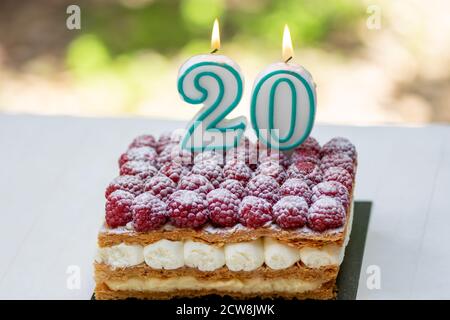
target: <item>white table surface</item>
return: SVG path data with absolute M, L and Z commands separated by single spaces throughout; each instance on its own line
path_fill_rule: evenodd
M 158 133 L 183 126 L 180 122 L 145 119 L 112 119 L 0 115 L 0 240 L 2 251 L 0 255 L 0 299 L 90 299 L 94 286 L 92 263 L 96 246 L 96 235 L 104 214 L 104 188 L 117 173 L 117 158 L 135 136 L 144 133 Z M 359 164 L 355 197 L 359 200 L 372 200 L 373 204 L 358 292 L 358 299 L 415 299 L 450 298 L 450 251 L 448 247 L 450 243 L 450 126 L 402 127 L 365 127 L 316 125 L 313 135 L 322 143 L 337 135 L 347 136 L 356 144 L 359 155 Z M 381 272 L 381 288 L 369 290 L 367 286 L 367 267 L 377 265 Z M 68 266 L 78 266 L 81 278 L 80 288 L 68 289 Z

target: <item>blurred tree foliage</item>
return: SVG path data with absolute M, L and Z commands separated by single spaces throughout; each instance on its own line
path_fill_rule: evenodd
M 365 13 L 360 2 L 349 0 L 248 0 L 244 1 L 238 0 L 120 0 L 116 2 L 95 1 L 86 3 L 82 8 L 82 29 L 80 35 L 72 41 L 67 52 L 67 61 L 69 68 L 79 75 L 85 75 L 90 72 L 112 67 L 121 69 L 131 61 L 130 57 L 140 51 L 147 50 L 170 56 L 182 52 L 187 55 L 209 50 L 210 35 L 213 19 L 219 17 L 221 26 L 221 35 L 224 42 L 250 45 L 274 47 L 281 42 L 282 29 L 285 23 L 289 24 L 294 43 L 304 46 L 319 46 L 324 43 L 337 31 L 351 38 L 355 25 Z

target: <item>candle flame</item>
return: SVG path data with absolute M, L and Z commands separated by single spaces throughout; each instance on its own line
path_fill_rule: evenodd
M 292 59 L 294 55 L 292 42 L 290 33 L 288 25 L 286 24 L 284 28 L 282 46 L 282 55 L 283 61 L 287 62 L 291 59 Z
M 214 22 L 213 29 L 212 28 L 211 46 L 212 52 L 215 52 L 220 49 L 220 40 L 219 25 L 217 17 Z

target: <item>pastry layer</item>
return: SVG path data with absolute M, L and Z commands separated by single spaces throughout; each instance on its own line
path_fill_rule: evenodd
M 215 228 L 209 225 L 200 230 L 188 229 L 175 229 L 168 225 L 163 229 L 145 233 L 140 233 L 124 228 L 109 229 L 105 225 L 100 231 L 98 237 L 98 246 L 103 247 L 112 246 L 121 243 L 147 245 L 162 239 L 166 239 L 176 241 L 187 239 L 209 243 L 220 244 L 242 242 L 249 241 L 264 237 L 270 237 L 289 244 L 300 247 L 305 246 L 314 246 L 319 247 L 331 243 L 341 245 L 345 236 L 346 227 L 322 233 L 317 233 L 305 228 L 294 230 L 285 230 L 273 225 L 267 228 L 249 229 L 239 224 L 230 228 Z
M 124 290 L 117 291 L 111 290 L 105 283 L 97 284 L 95 290 L 95 298 L 100 300 L 107 299 L 125 299 L 129 298 L 140 299 L 144 299 L 163 300 L 182 297 L 188 297 L 192 298 L 212 295 L 229 296 L 236 299 L 267 298 L 300 299 L 331 299 L 335 298 L 335 281 L 331 281 L 323 284 L 317 289 L 304 292 L 294 292 L 272 291 L 267 293 L 259 292 L 245 293 L 238 291 L 230 291 L 210 289 L 194 290 L 190 289 L 165 292 L 144 291 Z
M 275 270 L 271 269 L 266 266 L 262 266 L 255 270 L 251 271 L 230 271 L 228 268 L 224 267 L 211 272 L 206 272 L 196 269 L 187 267 L 171 270 L 154 269 L 143 263 L 137 266 L 125 268 L 113 268 L 105 264 L 99 263 L 95 263 L 95 279 L 98 284 L 108 280 L 126 280 L 130 278 L 137 277 L 142 279 L 159 277 L 162 278 L 172 278 L 188 276 L 192 276 L 199 279 L 212 280 L 223 280 L 237 278 L 244 279 L 251 278 L 256 276 L 265 279 L 287 278 L 296 279 L 326 281 L 336 279 L 339 268 L 338 266 L 328 266 L 315 269 L 309 268 L 299 263 L 289 268 L 281 270 Z

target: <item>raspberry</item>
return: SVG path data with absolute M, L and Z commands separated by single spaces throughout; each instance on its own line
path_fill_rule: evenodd
M 268 148 L 260 142 L 258 140 L 258 158 L 259 162 L 262 162 L 266 160 L 266 159 L 270 159 L 273 154 L 275 157 L 280 154 L 278 151 L 270 148 Z
M 257 228 L 262 226 L 272 221 L 273 219 L 271 204 L 264 199 L 253 196 L 246 196 L 242 201 L 239 208 L 239 219 L 241 223 L 245 226 L 252 228 Z
M 295 150 L 291 157 L 292 161 L 292 163 L 307 162 L 311 162 L 315 164 L 320 164 L 320 157 L 314 152 L 310 150 L 306 150 L 298 149 L 296 150 Z
M 124 176 L 119 176 L 114 179 L 108 186 L 105 192 L 105 197 L 107 198 L 113 192 L 117 190 L 122 190 L 127 191 L 131 193 L 136 196 L 143 192 L 143 181 L 138 176 L 122 175 Z
M 290 195 L 292 196 L 287 196 L 281 199 L 274 205 L 273 209 L 273 213 L 275 220 L 278 225 L 284 229 L 288 229 L 297 228 L 303 227 L 307 222 L 308 210 L 308 205 L 304 198 L 297 196 Z
M 160 135 L 157 142 L 156 148 L 155 148 L 158 154 L 162 152 L 162 151 L 167 145 L 171 143 L 171 133 L 167 133 L 167 132 Z
M 136 137 L 129 146 L 129 149 L 141 147 L 151 147 L 155 149 L 157 146 L 157 142 L 154 136 L 152 135 L 142 135 L 137 137 Z
M 164 225 L 168 217 L 167 212 L 167 207 L 165 203 L 156 197 L 148 193 L 143 193 L 134 199 L 131 208 L 133 216 L 133 225 L 135 230 L 139 232 L 145 232 L 151 230 L 159 229 L 163 225 Z
M 232 162 L 235 160 L 245 163 L 252 170 L 256 169 L 258 162 L 258 154 L 256 145 L 249 142 L 232 149 L 228 150 L 226 157 L 226 162 Z
M 220 184 L 220 188 L 222 188 L 226 189 L 235 195 L 240 199 L 242 199 L 245 195 L 246 197 L 246 192 L 245 188 L 242 183 L 236 180 L 232 179 L 227 179 Z
M 335 137 L 326 143 L 322 148 L 322 156 L 323 156 L 334 153 L 343 153 L 347 154 L 356 164 L 357 157 L 357 154 L 355 146 L 347 139 L 342 137 Z
M 339 167 L 331 167 L 325 171 L 323 178 L 324 181 L 335 181 L 339 182 L 345 186 L 349 192 L 350 193 L 353 187 L 353 179 L 351 175 L 344 169 Z
M 134 196 L 132 193 L 122 190 L 116 190 L 110 194 L 107 198 L 105 209 L 105 220 L 109 227 L 114 228 L 125 225 L 132 220 L 131 206 Z
M 346 170 L 352 175 L 354 174 L 354 164 L 352 159 L 347 155 L 343 153 L 335 153 L 331 154 L 328 154 L 324 156 L 321 160 L 321 165 L 320 165 L 323 172 L 325 172 L 328 168 L 333 167 L 340 167 Z
M 168 177 L 176 183 L 184 176 L 189 174 L 189 169 L 184 166 L 176 162 L 171 162 L 167 163 L 161 167 L 159 172 L 164 175 Z
M 319 164 L 320 158 L 321 149 L 320 145 L 316 139 L 310 136 L 298 147 L 294 151 L 291 156 L 292 160 L 292 163 L 305 162 L 311 162 Z
M 144 146 L 144 147 L 131 148 L 120 156 L 119 161 L 119 167 L 120 167 L 124 164 L 129 161 L 146 161 L 152 163 L 150 164 L 155 164 L 156 159 L 157 155 L 156 151 L 153 148 Z
M 207 194 L 214 189 L 213 185 L 208 181 L 208 179 L 201 175 L 196 174 L 192 174 L 187 176 L 182 177 L 180 181 L 179 180 L 178 189 L 181 190 L 187 190 L 194 191 L 200 194 L 206 195 Z
M 191 171 L 194 174 L 198 174 L 203 176 L 207 178 L 216 189 L 223 180 L 223 172 L 222 168 L 218 165 L 211 162 L 204 162 L 202 163 L 195 164 Z
M 259 162 L 262 163 L 269 161 L 275 161 L 282 165 L 285 169 L 288 168 L 291 163 L 291 159 L 284 153 L 280 152 L 276 150 L 263 148 L 264 149 L 260 149 L 259 154 Z
M 203 196 L 193 191 L 185 190 L 178 190 L 170 196 L 167 202 L 167 208 L 171 224 L 176 227 L 185 228 L 196 228 L 206 223 L 209 217 L 209 213 L 207 207 L 207 202 Z
M 120 175 L 131 175 L 140 177 L 143 180 L 155 176 L 158 172 L 158 170 L 153 166 L 152 166 L 150 162 L 142 161 L 129 161 L 125 163 L 120 167 Z
M 259 174 L 266 175 L 272 177 L 280 184 L 282 184 L 286 178 L 286 173 L 282 165 L 274 161 L 267 161 L 262 163 L 261 163 L 255 172 L 255 174 Z
M 257 175 L 248 182 L 246 190 L 248 195 L 258 197 L 266 200 L 271 204 L 275 204 L 279 199 L 279 185 L 275 179 L 271 177 L 263 175 Z
M 294 153 L 298 151 L 302 152 L 306 152 L 316 156 L 316 157 L 320 157 L 321 149 L 320 145 L 316 139 L 310 136 L 301 144 L 301 145 L 294 150 Z
M 330 197 L 325 197 L 320 198 L 315 202 L 311 206 L 308 213 L 308 226 L 313 230 L 320 232 L 330 229 L 341 227 L 344 223 L 345 219 L 345 210 L 343 206 L 340 201 Z
M 183 129 L 177 129 L 173 131 L 170 134 L 171 143 L 175 144 L 179 144 L 181 142 L 185 135 L 185 130 Z
M 239 147 L 241 148 L 237 147 L 231 148 L 226 151 L 225 158 L 225 165 L 227 162 L 231 162 L 235 160 L 239 160 L 241 162 L 245 163 L 245 147 L 241 146 Z
M 306 182 L 300 179 L 295 178 L 291 178 L 291 179 L 286 180 L 282 186 L 280 188 L 280 195 L 281 197 L 290 196 L 298 196 L 304 198 L 304 199 L 307 203 L 309 206 L 311 204 L 311 200 L 312 192 L 310 188 Z
M 172 193 L 176 191 L 176 187 L 177 187 L 176 183 L 169 178 L 163 175 L 159 175 L 147 180 L 144 186 L 144 191 L 149 193 L 154 196 L 155 196 L 161 200 L 165 201 Z
M 296 162 L 291 165 L 287 171 L 288 178 L 296 178 L 304 180 L 308 185 L 310 187 L 314 186 L 315 184 L 320 183 L 323 179 L 322 172 L 318 165 L 314 163 L 310 162 Z
M 225 165 L 223 169 L 223 173 L 224 179 L 233 179 L 244 182 L 244 183 L 248 181 L 252 176 L 252 172 L 250 168 L 243 162 L 235 159 L 235 160 L 228 161 Z
M 174 162 L 178 163 L 185 166 L 190 166 L 193 162 L 193 153 L 184 149 L 181 149 L 178 144 L 169 144 L 162 150 L 158 157 L 157 162 L 160 167 L 167 163 Z
M 208 193 L 207 198 L 209 214 L 210 214 L 210 219 L 214 225 L 221 227 L 230 227 L 235 225 L 238 221 L 238 213 L 240 201 L 234 194 L 227 190 L 222 188 L 218 188 Z
M 350 201 L 349 193 L 346 187 L 340 183 L 336 181 L 325 181 L 318 184 L 312 188 L 312 195 L 311 199 L 313 202 L 317 201 L 321 197 L 326 196 L 337 199 L 341 202 L 346 210 L 348 209 Z
M 205 151 L 196 155 L 194 159 L 194 164 L 208 163 L 212 163 L 216 165 L 223 166 L 224 164 L 224 155 L 222 152 L 210 151 Z

